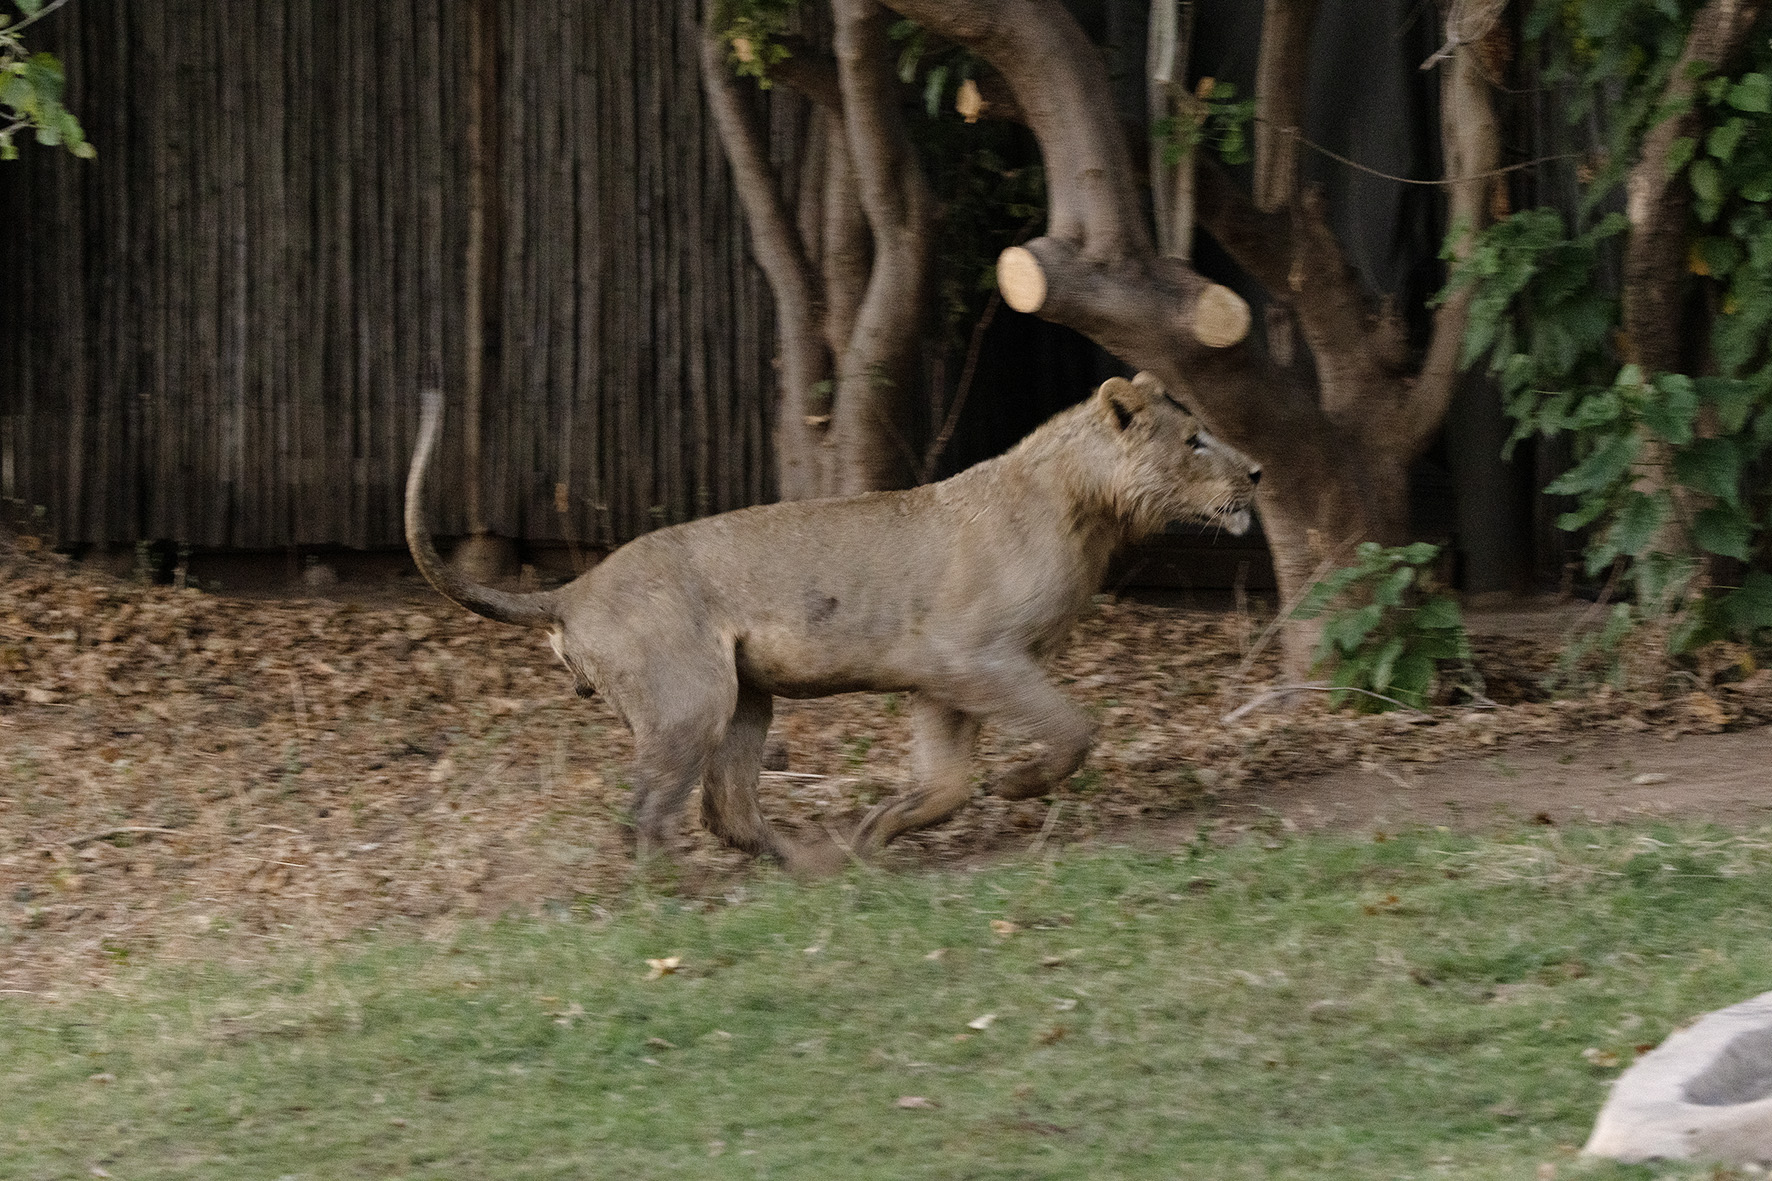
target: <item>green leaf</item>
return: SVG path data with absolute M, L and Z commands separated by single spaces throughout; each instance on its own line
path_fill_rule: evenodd
M 1444 595 L 1436 595 L 1425 599 L 1415 610 L 1413 625 L 1418 630 L 1463 629 L 1461 613 L 1456 601 Z
M 1746 576 L 1741 587 L 1737 588 L 1724 597 L 1720 606 L 1720 614 L 1728 626 L 1737 633 L 1749 635 L 1763 628 L 1772 627 L 1772 575 L 1759 571 L 1751 571 Z
M 1743 76 L 1729 91 L 1727 98 L 1728 104 L 1739 110 L 1758 113 L 1772 113 L 1772 76 L 1762 73 L 1751 73 Z
M 1673 140 L 1669 146 L 1666 158 L 1666 169 L 1669 176 L 1675 175 L 1693 159 L 1697 145 L 1696 138 L 1689 136 L 1680 136 Z
M 45 0 L 14 0 L 16 6 L 26 18 L 33 17 L 42 9 Z
M 1650 496 L 1632 489 L 1627 495 L 1613 522 L 1607 541 L 1614 552 L 1637 556 L 1647 549 L 1671 512 L 1671 496 L 1664 490 L 1659 490 Z
M 1556 523 L 1558 528 L 1568 533 L 1584 528 L 1605 512 L 1608 503 L 1601 497 L 1594 497 L 1585 501 L 1575 510 L 1559 514 Z
M 1641 415 L 1644 425 L 1656 436 L 1677 446 L 1684 446 L 1693 438 L 1693 422 L 1697 414 L 1699 399 L 1697 389 L 1692 379 L 1680 374 L 1664 374 L 1659 377 L 1642 407 Z
M 1381 693 L 1385 692 L 1390 686 L 1393 670 L 1405 650 L 1405 638 L 1401 635 L 1396 635 L 1386 642 L 1375 655 L 1368 682 L 1374 690 Z
M 1730 160 L 1747 129 L 1747 121 L 1739 117 L 1733 117 L 1723 124 L 1712 129 L 1706 139 L 1706 151 L 1712 156 L 1722 160 Z
M 29 81 L 19 73 L 0 76 L 0 104 L 22 113 L 35 109 L 36 99 L 34 89 Z
M 1702 159 L 1693 163 L 1689 172 L 1689 181 L 1694 192 L 1701 201 L 1714 206 L 1720 201 L 1722 183 L 1720 174 L 1715 164 L 1708 160 Z
M 1546 492 L 1559 495 L 1574 495 L 1610 486 L 1622 476 L 1637 456 L 1640 446 L 1640 437 L 1634 432 L 1626 432 L 1614 436 L 1597 447 L 1575 467 L 1547 486 Z
M 1732 505 L 1738 503 L 1741 472 L 1741 455 L 1733 440 L 1725 438 L 1706 438 L 1697 441 L 1675 455 L 1673 465 L 1675 477 L 1688 487 L 1717 497 Z
M 1423 542 L 1416 542 L 1402 548 L 1400 554 L 1401 560 L 1412 565 L 1418 566 L 1434 560 L 1440 554 L 1440 547 L 1431 543 Z
M 1615 422 L 1623 412 L 1624 402 L 1616 389 L 1605 389 L 1581 399 L 1565 424 L 1566 429 L 1583 432 Z
M 1723 435 L 1735 435 L 1743 430 L 1759 398 L 1759 392 L 1755 383 L 1748 380 L 1713 377 L 1703 377 L 1694 382 L 1701 401 L 1716 407 L 1718 427 Z
M 1434 662 L 1423 654 L 1411 651 L 1399 659 L 1389 685 L 1390 695 L 1415 708 L 1425 708 L 1428 689 L 1432 686 L 1434 674 Z M 1388 709 L 1388 703 L 1378 703 Z
M 1404 593 L 1415 578 L 1415 569 L 1405 565 L 1394 570 L 1373 589 L 1373 603 L 1383 607 L 1394 607 L 1400 604 Z
M 949 71 L 947 65 L 939 65 L 931 68 L 926 79 L 924 90 L 924 100 L 927 116 L 932 119 L 937 117 L 940 112 Z
M 52 104 L 60 102 L 65 89 L 65 79 L 62 67 L 55 55 L 45 52 L 39 52 L 26 59 L 22 75 L 37 92 L 41 103 Z
M 1715 235 L 1703 237 L 1698 243 L 1698 252 L 1712 277 L 1725 278 L 1739 266 L 1743 256 L 1742 246 L 1733 238 Z
M 1379 623 L 1382 617 L 1382 608 L 1375 603 L 1359 609 L 1332 617 L 1325 626 L 1325 636 L 1343 653 L 1353 653 Z
M 1743 561 L 1751 561 L 1752 523 L 1740 510 L 1726 506 L 1716 506 L 1704 510 L 1698 514 L 1693 527 L 1693 541 L 1707 551 Z

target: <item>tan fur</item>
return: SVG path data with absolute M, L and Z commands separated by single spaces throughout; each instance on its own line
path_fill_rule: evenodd
M 1040 664 L 1063 643 L 1118 546 L 1176 520 L 1216 521 L 1239 533 L 1246 526 L 1256 472 L 1245 459 L 1212 440 L 1152 376 L 1142 373 L 1132 380 L 1110 379 L 1088 400 L 1052 418 L 1010 451 L 941 482 L 908 490 L 752 507 L 663 529 L 631 541 L 577 580 L 554 591 L 518 596 L 469 583 L 437 559 L 423 517 L 422 479 L 437 429 L 437 397 L 427 393 L 424 424 L 407 485 L 407 536 L 419 568 L 442 594 L 489 618 L 551 627 L 553 644 L 583 693 L 603 692 L 634 733 L 633 812 L 642 850 L 667 847 L 686 800 L 699 779 L 707 826 L 733 847 L 795 863 L 810 857 L 777 834 L 758 809 L 757 784 L 774 695 L 801 698 L 864 690 L 911 693 L 916 787 L 873 808 L 854 835 L 855 850 L 869 854 L 905 831 L 939 822 L 969 799 L 968 767 L 980 725 L 986 721 L 1043 744 L 1041 752 L 1009 770 L 994 790 L 1013 799 L 1042 794 L 1081 766 L 1093 729 L 1084 713 L 1047 682 Z

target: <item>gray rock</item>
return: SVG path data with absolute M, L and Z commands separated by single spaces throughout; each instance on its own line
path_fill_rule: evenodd
M 1633 1163 L 1654 1159 L 1714 1161 L 1733 1164 L 1772 1163 L 1772 991 L 1709 1014 L 1641 1058 L 1616 1081 L 1583 1152 Z

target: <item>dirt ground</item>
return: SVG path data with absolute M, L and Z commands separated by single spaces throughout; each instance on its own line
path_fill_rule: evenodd
M 331 940 L 392 923 L 424 927 L 508 913 L 592 912 L 632 890 L 621 778 L 628 737 L 601 702 L 577 700 L 542 636 L 467 616 L 414 582 L 328 588 L 326 599 L 234 598 L 118 580 L 19 545 L 0 544 L 0 992 L 43 992 L 106 980 L 119 962 L 206 947 Z M 1481 701 L 1454 692 L 1428 714 L 1367 716 L 1332 710 L 1319 692 L 1266 709 L 1237 710 L 1275 686 L 1274 652 L 1260 612 L 1209 612 L 1104 598 L 1052 674 L 1100 720 L 1099 741 L 1082 775 L 1050 798 L 1006 804 L 981 789 L 1015 747 L 986 732 L 979 795 L 959 816 L 888 851 L 889 870 L 961 865 L 1009 852 L 1100 840 L 1182 841 L 1207 824 L 1220 834 L 1331 827 L 1392 831 L 1414 825 L 1562 824 L 1656 814 L 1751 827 L 1772 823 L 1772 677 L 1743 649 L 1719 651 L 1691 669 L 1592 688 L 1596 667 L 1558 674 L 1558 649 L 1569 629 L 1596 622 L 1583 604 L 1540 603 L 1471 617 Z M 787 768 L 764 774 L 764 809 L 803 838 L 842 840 L 872 803 L 907 784 L 904 703 L 888 694 L 779 704 L 775 731 Z M 713 844 L 691 819 L 674 891 L 716 905 L 761 870 Z

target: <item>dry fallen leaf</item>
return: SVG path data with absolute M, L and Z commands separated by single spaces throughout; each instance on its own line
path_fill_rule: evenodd
M 990 1028 L 997 1018 L 995 1013 L 987 1013 L 971 1020 L 967 1024 L 969 1028 L 980 1031 Z
M 681 957 L 675 956 L 647 959 L 649 970 L 646 980 L 655 980 L 675 973 L 679 970 L 681 963 Z
M 948 949 L 943 947 L 939 947 L 925 954 L 924 959 L 934 961 L 940 960 L 946 956 Z
M 1704 724 L 1720 727 L 1727 725 L 1732 719 L 1731 715 L 1718 704 L 1715 699 L 1701 691 L 1694 691 L 1686 698 L 1688 707 L 1695 718 Z
M 990 926 L 995 935 L 1006 938 L 1013 935 L 1021 930 L 1019 925 L 1011 921 L 1001 919 L 991 920 Z
M 1619 1065 L 1619 1056 L 1613 1052 L 1592 1047 L 1588 1047 L 1581 1052 L 1584 1059 L 1592 1065 L 1604 1069 L 1609 1069 Z
M 1671 778 L 1670 774 L 1658 772 L 1650 772 L 1637 775 L 1631 781 L 1634 785 L 1647 786 L 1663 784 L 1669 782 Z
M 896 1101 L 895 1106 L 901 1109 L 933 1109 L 937 1107 L 936 1103 L 926 1097 L 918 1096 L 901 1096 Z

